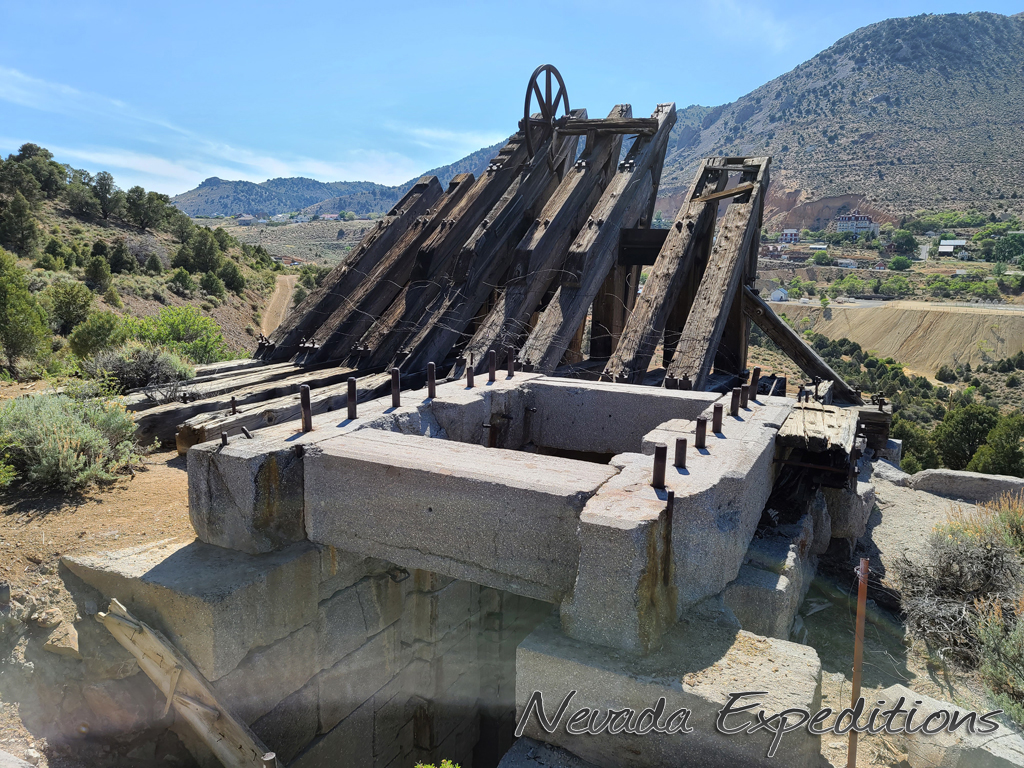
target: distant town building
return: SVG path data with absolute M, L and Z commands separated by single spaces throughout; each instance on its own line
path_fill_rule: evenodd
M 786 289 L 782 288 L 776 288 L 770 295 L 769 300 L 775 302 L 782 302 L 790 300 Z
M 291 219 L 295 223 L 307 223 L 311 220 L 309 216 L 302 215 L 298 215 Z
M 321 214 L 320 217 L 321 220 L 328 220 L 335 221 L 339 219 L 339 214 Z
M 950 240 L 940 240 L 940 248 L 943 246 L 966 246 L 967 241 L 963 239 L 952 239 Z
M 887 269 L 886 265 L 884 261 L 880 261 L 876 263 L 872 269 L 881 271 Z
M 864 233 L 869 232 L 875 236 L 879 235 L 879 224 L 872 221 L 871 217 L 860 213 L 856 208 L 850 213 L 837 216 L 835 220 L 838 233 L 852 232 L 859 236 Z
M 800 231 L 797 229 L 784 229 L 779 239 L 779 242 L 784 243 L 798 243 L 800 240 Z
M 955 248 L 955 246 L 951 244 L 946 244 L 944 243 L 939 245 L 938 252 L 939 256 L 953 256 Z
M 808 246 L 811 251 L 823 251 L 827 250 L 828 246 L 823 244 L 816 244 Z
M 236 222 L 241 226 L 250 226 L 254 225 L 258 221 L 255 217 L 247 214 L 243 214 L 236 218 Z
M 855 260 L 847 258 L 842 258 L 837 260 L 836 264 L 840 267 L 845 268 L 856 268 L 859 266 Z
M 272 216 L 271 220 L 277 222 L 287 221 L 289 218 L 288 214 L 279 214 Z

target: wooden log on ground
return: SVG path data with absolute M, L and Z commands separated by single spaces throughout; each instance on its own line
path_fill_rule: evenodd
M 856 409 L 846 409 L 812 402 L 797 404 L 780 429 L 776 439 L 776 447 L 781 448 L 797 448 L 814 453 L 838 452 L 848 456 L 852 451 L 856 437 L 858 413 Z
M 475 182 L 474 174 L 457 174 L 444 194 L 426 216 L 418 218 L 381 260 L 369 272 L 366 278 L 343 300 L 342 305 L 318 328 L 317 335 L 321 348 L 303 358 L 306 363 L 340 359 L 346 356 L 374 321 L 383 314 L 410 278 L 419 260 L 421 247 L 439 230 L 443 232 L 454 228 L 459 202 L 469 193 Z
M 635 227 L 646 216 L 656 189 L 670 133 L 676 119 L 675 104 L 660 105 L 654 114 L 659 129 L 654 136 L 639 138 L 632 147 L 592 213 L 588 225 L 582 229 L 570 247 L 559 286 L 529 337 L 520 355 L 524 363 L 533 364 L 536 372 L 551 373 L 558 367 L 570 342 L 583 323 L 618 255 L 619 231 Z M 596 356 L 591 346 L 591 357 Z
M 108 611 L 96 614 L 96 618 L 126 650 L 135 657 L 141 670 L 151 679 L 166 701 L 165 713 L 172 705 L 180 717 L 189 723 L 195 733 L 226 768 L 265 768 L 264 757 L 270 752 L 255 734 L 228 709 L 219 702 L 211 686 L 191 662 L 160 633 L 137 619 L 116 599 L 111 601 Z
M 770 306 L 749 288 L 744 288 L 745 301 L 744 310 L 753 322 L 757 324 L 782 351 L 800 367 L 802 371 L 810 377 L 816 377 L 834 382 L 833 399 L 842 402 L 856 404 L 863 404 L 861 397 L 817 354 L 815 350 L 805 343 L 798 333 L 776 315 Z
M 175 402 L 158 406 L 142 412 L 136 419 L 136 440 L 142 445 L 151 445 L 156 439 L 164 446 L 173 443 L 178 426 L 198 414 L 231 408 L 231 398 L 235 399 L 236 409 L 245 406 L 298 392 L 301 384 L 308 384 L 313 388 L 325 387 L 344 381 L 353 374 L 352 370 L 333 367 L 306 371 L 297 368 L 291 377 L 269 382 L 256 382 L 244 389 L 235 389 L 200 400 L 186 403 Z
M 231 435 L 240 433 L 243 428 L 253 431 L 300 418 L 300 395 L 296 393 L 264 401 L 247 404 L 237 408 L 237 413 L 232 413 L 230 408 L 199 414 L 183 422 L 178 428 L 175 439 L 178 453 L 184 456 L 191 446 L 217 438 L 223 432 Z M 319 388 L 311 391 L 311 410 L 313 415 L 342 409 L 348 404 L 347 379 L 345 383 Z M 357 403 L 377 397 L 383 388 L 390 385 L 390 373 L 381 373 L 360 377 L 357 382 Z
M 303 370 L 288 362 L 276 364 L 263 364 L 220 376 L 205 377 L 182 382 L 178 385 L 180 389 L 189 399 L 200 400 L 219 395 L 259 383 L 275 381 L 290 377 Z M 147 387 L 133 391 L 124 397 L 125 407 L 130 411 L 135 412 L 157 407 L 161 397 L 166 392 L 170 385 Z
M 420 178 L 387 215 L 377 221 L 371 230 L 343 263 L 339 264 L 303 302 L 288 314 L 271 336 L 272 346 L 261 353 L 262 359 L 269 361 L 286 360 L 297 354 L 302 338 L 312 338 L 320 326 L 365 277 L 368 271 L 385 255 L 412 223 L 437 201 L 443 191 L 436 177 L 425 176 Z
M 698 169 L 689 194 L 679 211 L 624 330 L 614 353 L 605 366 L 604 377 L 616 379 L 622 377 L 634 383 L 640 383 L 645 375 L 656 348 L 663 336 L 668 316 L 675 306 L 676 299 L 696 260 L 695 254 L 702 239 L 714 226 L 717 205 L 712 203 L 691 203 L 692 198 L 699 196 L 707 186 L 717 185 L 719 178 L 709 160 L 704 160 Z
M 601 134 L 588 146 L 545 205 L 513 254 L 509 280 L 496 304 L 466 346 L 465 353 L 472 356 L 478 369 L 482 371 L 489 350 L 511 346 L 518 347 L 520 338 L 526 336 L 531 316 L 539 307 L 546 291 L 559 274 L 569 246 L 587 222 L 588 214 L 596 205 L 615 172 L 619 158 L 622 138 L 621 134 Z M 610 118 L 631 117 L 630 105 L 618 105 L 611 110 Z M 453 375 L 461 373 L 457 367 Z
M 758 219 L 764 188 L 760 178 L 758 183 L 750 192 L 750 199 L 745 202 L 734 201 L 728 208 L 718 231 L 713 249 L 667 374 L 677 379 L 689 378 L 694 389 L 704 389 L 736 296 L 742 288 L 742 279 L 746 271 L 750 251 L 759 236 Z M 761 171 L 766 178 L 768 162 L 767 157 Z

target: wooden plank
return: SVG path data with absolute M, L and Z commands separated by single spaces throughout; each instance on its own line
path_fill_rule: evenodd
M 748 287 L 744 287 L 745 304 L 744 311 L 809 377 L 816 377 L 834 382 L 833 398 L 841 402 L 863 404 L 863 400 L 810 346 L 806 344 L 797 332 L 775 315 L 771 307 Z
M 514 252 L 505 289 L 484 322 L 466 345 L 465 354 L 472 355 L 478 368 L 484 369 L 488 350 L 511 346 L 518 347 L 521 338 L 526 336 L 532 314 L 538 309 L 546 291 L 559 274 L 569 246 L 586 223 L 589 211 L 595 207 L 608 183 L 614 176 L 620 152 L 622 138 L 619 133 L 599 136 L 590 144 L 547 202 Z M 611 112 L 611 117 L 629 117 L 630 105 L 617 105 Z
M 418 218 L 350 294 L 343 298 L 342 304 L 315 333 L 321 347 L 301 359 L 305 363 L 342 359 L 347 355 L 374 321 L 385 311 L 411 277 L 421 248 L 437 231 L 453 229 L 457 206 L 474 185 L 474 174 L 459 174 L 454 177 L 445 193 L 426 216 Z
M 693 202 L 707 202 L 720 201 L 728 198 L 735 197 L 753 190 L 756 185 L 752 183 L 739 184 L 734 188 L 713 192 L 695 199 Z
M 797 448 L 815 453 L 837 452 L 849 456 L 854 446 L 858 414 L 855 409 L 845 409 L 834 406 L 813 402 L 796 404 L 779 431 L 776 440 L 777 448 Z
M 378 261 L 387 253 L 405 231 L 437 201 L 444 191 L 434 176 L 423 176 L 383 219 L 379 220 L 345 261 L 334 268 L 324 281 L 287 315 L 281 325 L 271 335 L 272 346 L 260 351 L 261 359 L 272 361 L 287 360 L 297 353 L 302 339 L 313 337 L 321 324 L 331 315 Z
M 520 355 L 524 363 L 532 363 L 536 371 L 551 373 L 557 368 L 575 331 L 585 323 L 588 309 L 594 305 L 594 320 L 591 333 L 591 357 L 609 356 L 613 348 L 611 343 L 595 350 L 594 341 L 600 337 L 599 323 L 608 325 L 609 342 L 616 341 L 623 331 L 619 323 L 625 320 L 622 307 L 612 306 L 608 315 L 599 312 L 594 300 L 606 293 L 603 289 L 607 277 L 617 262 L 622 235 L 628 232 L 650 232 L 634 229 L 648 214 L 650 201 L 656 194 L 655 175 L 659 176 L 670 134 L 676 119 L 675 104 L 665 104 L 658 107 L 654 118 L 660 125 L 659 132 L 650 138 L 642 137 L 636 141 L 589 217 L 588 222 L 570 246 L 560 284 L 525 343 Z M 615 286 L 610 286 L 614 297 L 606 300 L 621 304 L 625 299 Z M 616 275 L 615 284 L 625 286 L 624 276 Z M 618 318 L 605 323 L 607 317 Z
M 656 262 L 650 272 L 641 294 L 623 332 L 615 351 L 605 367 L 603 374 L 604 378 L 623 379 L 636 383 L 641 382 L 664 332 L 667 318 L 674 307 L 680 290 L 694 266 L 696 252 L 704 234 L 715 225 L 716 204 L 692 203 L 691 199 L 698 196 L 709 182 L 712 161 L 705 159 L 697 170 L 690 192 L 678 213 Z
M 241 406 L 232 414 L 230 407 L 196 415 L 182 423 L 178 428 L 175 438 L 178 453 L 183 456 L 192 445 L 215 439 L 223 432 L 233 435 L 240 434 L 243 428 L 253 432 L 263 428 L 300 418 L 300 394 L 291 394 Z M 312 415 L 316 415 L 345 408 L 348 402 L 346 383 L 312 389 L 310 399 Z M 359 377 L 357 381 L 357 403 L 379 396 L 381 389 L 390 383 L 390 373 L 380 373 Z M 339 414 L 339 418 L 344 418 L 344 414 Z
M 136 440 L 142 445 L 150 445 L 157 439 L 162 445 L 171 444 L 175 439 L 175 433 L 179 425 L 198 414 L 231 408 L 231 397 L 235 398 L 235 406 L 240 407 L 299 392 L 301 384 L 308 384 L 314 388 L 327 386 L 344 381 L 353 374 L 351 370 L 333 367 L 305 371 L 300 368 L 293 368 L 294 375 L 270 382 L 257 381 L 242 389 L 235 389 L 199 400 L 186 403 L 175 402 L 155 407 L 143 412 L 135 419 L 136 429 Z
M 204 377 L 186 381 L 181 383 L 180 388 L 189 399 L 198 400 L 223 394 L 259 383 L 267 383 L 290 377 L 303 370 L 289 362 L 275 364 L 262 363 L 260 367 L 249 368 L 223 376 Z M 127 410 L 134 412 L 150 409 L 160 405 L 159 399 L 168 387 L 165 385 L 148 387 L 134 391 L 124 397 L 124 403 Z
M 219 702 L 212 688 L 199 671 L 163 635 L 137 619 L 115 599 L 111 601 L 108 611 L 96 614 L 96 618 L 126 650 L 135 657 L 141 670 L 150 678 L 159 690 L 223 765 L 229 768 L 265 768 L 264 756 L 271 753 L 255 734 L 228 709 Z
M 598 135 L 605 133 L 614 133 L 626 135 L 654 135 L 659 129 L 659 122 L 657 118 L 610 117 L 603 119 L 568 119 L 564 125 L 557 125 L 558 133 L 569 135 L 585 135 L 592 132 Z

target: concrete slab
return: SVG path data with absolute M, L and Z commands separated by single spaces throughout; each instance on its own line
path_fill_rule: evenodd
M 565 750 L 524 736 L 518 739 L 500 761 L 497 768 L 596 768 L 593 763 L 585 761 Z
M 524 640 L 517 651 L 516 714 L 520 718 L 535 691 L 542 691 L 546 716 L 551 719 L 569 692 L 576 691 L 562 717 L 548 734 L 533 715 L 524 729 L 527 736 L 565 749 L 601 768 L 703 768 L 712 765 L 819 767 L 820 740 L 803 729 L 783 735 L 774 758 L 766 757 L 773 735 L 763 730 L 755 734 L 724 735 L 715 728 L 717 720 L 731 693 L 766 690 L 766 694 L 742 700 L 737 706 L 760 701 L 757 709 L 727 718 L 729 728 L 753 721 L 757 710 L 763 708 L 768 715 L 794 707 L 817 711 L 820 700 L 821 667 L 816 653 L 811 648 L 779 640 L 761 637 L 705 621 L 682 622 L 666 635 L 663 649 L 643 659 L 567 638 L 553 620 L 546 621 Z M 636 717 L 645 709 L 654 708 L 662 697 L 665 701 L 663 724 L 679 709 L 688 709 L 690 733 L 610 733 L 599 729 L 611 710 L 631 709 Z M 572 716 L 584 708 L 595 711 L 598 734 L 572 734 L 567 726 Z
M 999 475 L 986 475 L 981 473 L 943 469 L 928 469 L 916 473 L 907 480 L 907 486 L 913 489 L 951 498 L 974 502 L 987 502 L 996 500 L 1005 493 L 1019 494 L 1024 492 L 1024 478 Z
M 303 542 L 277 552 L 254 556 L 193 541 L 168 540 L 148 545 L 109 552 L 63 557 L 62 562 L 77 576 L 109 598 L 117 598 L 135 615 L 161 631 L 191 660 L 207 679 L 213 682 L 234 669 L 251 649 L 271 644 L 316 619 L 320 558 L 315 546 Z
M 387 559 L 404 567 L 426 569 L 544 600 L 557 601 L 574 583 L 578 553 L 576 530 L 584 503 L 617 471 L 609 466 L 385 432 L 365 430 L 322 443 L 305 455 L 305 527 L 310 540 L 360 554 Z M 343 493 L 335 492 L 341 478 Z

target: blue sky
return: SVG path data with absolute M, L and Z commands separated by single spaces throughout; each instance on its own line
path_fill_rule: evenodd
M 109 170 L 123 187 L 138 184 L 175 195 L 210 176 L 257 181 L 279 176 L 307 176 L 326 181 L 369 180 L 394 185 L 510 135 L 521 116 L 527 79 L 537 64 L 553 62 L 565 77 L 572 105 L 603 117 L 616 102 L 632 103 L 635 115 L 649 114 L 659 100 L 712 105 L 729 102 L 805 60 L 860 26 L 894 16 L 983 10 L 1011 14 L 1024 10 L 1024 1 L 990 0 L 983 5 L 899 0 L 844 3 L 718 0 L 699 2 L 459 2 L 265 3 L 0 1 L 0 150 L 5 156 L 27 140 L 49 147 L 59 160 L 94 171 Z M 694 46 L 694 35 L 715 27 L 722 32 Z M 694 61 L 722 63 L 697 67 Z

